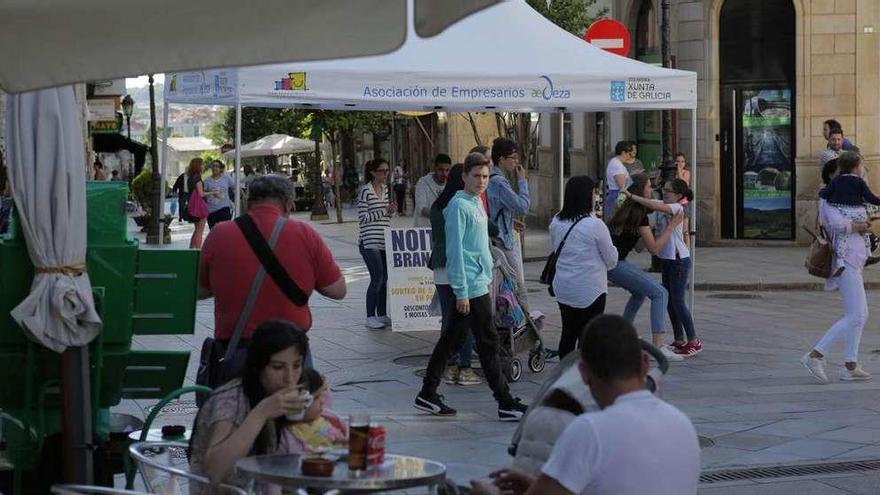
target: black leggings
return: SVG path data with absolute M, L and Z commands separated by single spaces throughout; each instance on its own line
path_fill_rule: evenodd
M 593 318 L 603 313 L 606 305 L 606 294 L 603 293 L 589 306 L 585 308 L 577 308 L 558 303 L 560 310 L 562 322 L 562 333 L 559 345 L 559 354 L 560 360 L 575 349 L 581 338 L 585 327 Z
M 455 307 L 451 307 L 448 328 L 442 332 L 430 358 L 423 382 L 422 392 L 428 395 L 435 393 L 440 384 L 442 375 L 449 360 L 463 345 L 469 329 L 473 332 L 483 372 L 496 400 L 500 402 L 508 401 L 511 397 L 507 381 L 500 368 L 499 347 L 499 337 L 492 321 L 491 297 L 487 294 L 470 300 L 470 311 L 468 315 L 460 314 Z

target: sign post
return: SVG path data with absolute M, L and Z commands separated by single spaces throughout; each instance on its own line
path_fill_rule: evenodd
M 626 57 L 629 53 L 631 45 L 631 40 L 629 32 L 625 25 L 613 19 L 602 19 L 593 23 L 588 29 L 584 36 L 584 40 L 596 47 L 614 54 Z

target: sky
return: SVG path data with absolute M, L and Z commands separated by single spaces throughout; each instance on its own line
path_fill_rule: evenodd
M 141 76 L 137 78 L 126 78 L 126 88 L 138 88 L 143 87 L 148 85 L 148 76 Z M 158 74 L 154 76 L 154 83 L 164 83 L 164 74 Z

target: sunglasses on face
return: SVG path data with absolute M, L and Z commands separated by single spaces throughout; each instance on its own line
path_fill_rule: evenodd
M 374 170 L 374 173 L 388 173 L 389 171 L 389 169 L 378 169 Z

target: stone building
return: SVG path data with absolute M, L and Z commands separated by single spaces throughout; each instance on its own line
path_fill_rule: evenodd
M 804 241 L 799 225 L 815 222 L 815 199 L 820 180 L 817 156 L 825 146 L 821 123 L 832 117 L 841 123 L 847 137 L 858 145 L 871 171 L 869 183 L 875 191 L 880 189 L 880 8 L 878 0 L 671 0 L 671 48 L 675 66 L 698 73 L 697 156 L 688 159 L 697 169 L 698 238 L 703 242 L 725 242 L 729 239 Z M 660 112 L 628 112 L 604 114 L 566 114 L 565 147 L 568 174 L 601 175 L 616 140 L 635 139 L 639 144 L 639 157 L 647 169 L 659 163 Z M 652 64 L 660 61 L 660 0 L 609 0 L 610 16 L 628 25 L 634 45 L 630 56 Z M 542 115 L 538 169 L 532 172 L 530 180 L 534 198 L 531 223 L 543 226 L 555 209 L 558 190 L 555 164 L 559 146 L 552 116 Z M 674 150 L 691 154 L 690 112 L 678 112 L 674 121 Z

